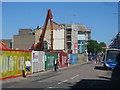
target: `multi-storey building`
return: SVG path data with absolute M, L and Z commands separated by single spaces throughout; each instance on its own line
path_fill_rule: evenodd
M 77 35 L 78 28 L 77 25 L 66 25 L 65 28 L 66 26 L 65 33 L 65 48 L 66 46 L 65 51 L 68 53 L 78 53 L 78 48 Z
M 111 46 L 120 46 L 120 31 L 111 41 L 110 47 Z
M 86 26 L 81 25 L 77 26 L 79 27 L 78 34 L 78 53 L 87 53 L 87 41 L 90 40 L 91 36 L 91 30 L 86 28 Z
M 35 38 L 34 31 L 33 33 L 32 29 L 19 29 L 19 34 L 18 35 L 14 35 L 13 38 L 13 48 L 14 48 L 17 49 L 15 48 L 20 49 L 31 49 L 32 45 L 34 44 Z
M 87 53 L 87 41 L 90 40 L 91 36 L 91 30 L 87 29 L 85 26 L 81 25 L 66 25 L 65 28 L 66 26 L 65 31 L 65 51 L 69 53 Z

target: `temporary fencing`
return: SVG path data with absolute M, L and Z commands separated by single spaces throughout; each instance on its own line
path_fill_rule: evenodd
M 46 52 L 45 55 L 45 70 L 49 70 L 53 69 L 53 61 L 58 58 L 58 53 Z
M 30 60 L 32 64 L 31 70 L 31 74 L 34 73 L 42 71 L 46 71 L 53 70 L 54 66 L 53 68 L 53 60 L 58 59 L 59 61 L 59 68 L 68 67 L 71 65 L 77 64 L 79 63 L 86 62 L 87 60 L 87 55 L 85 54 L 67 53 L 55 52 L 51 52 L 35 51 L 20 50 L 6 49 L 0 49 L 1 53 L 0 54 L 0 78 L 1 80 L 5 79 L 10 78 L 21 76 L 23 75 L 23 69 L 25 72 L 25 62 L 27 59 L 31 59 Z
M 45 70 L 44 66 L 45 68 L 44 63 L 45 63 L 44 58 L 44 54 L 46 54 L 42 51 L 32 51 L 32 68 L 33 66 L 32 71 L 33 73 L 41 71 L 44 71 Z
M 68 62 L 69 64 L 68 59 L 68 54 L 66 53 L 60 53 L 58 54 L 59 56 L 59 61 L 60 63 L 59 64 L 60 68 L 64 67 L 68 67 Z
M 68 63 L 73 64 L 77 64 L 78 62 L 78 54 L 68 54 L 69 58 L 69 59 L 70 62 Z
M 4 79 L 9 78 L 21 76 L 23 75 L 23 71 L 25 71 L 25 64 L 24 64 L 27 59 L 31 59 L 29 60 L 32 61 L 31 56 L 31 51 L 21 50 L 6 49 L 0 49 L 1 53 L 0 54 L 0 79 Z

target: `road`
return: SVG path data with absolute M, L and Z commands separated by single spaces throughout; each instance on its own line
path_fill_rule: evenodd
M 3 88 L 40 88 L 44 90 L 47 90 L 55 88 L 62 88 L 66 89 L 71 90 L 75 88 L 120 88 L 120 71 L 113 71 L 109 69 L 102 67 L 102 65 L 94 65 L 96 64 L 92 61 L 93 62 L 88 62 L 83 64 L 71 66 L 68 68 L 61 69 L 56 72 L 53 71 L 44 73 L 39 73 L 30 77 L 24 78 L 20 78 L 20 79 L 15 81 L 7 82 L 7 80 L 3 81 Z

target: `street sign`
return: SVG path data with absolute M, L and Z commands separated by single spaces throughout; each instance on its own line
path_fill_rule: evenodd
M 111 47 L 101 47 L 104 49 L 109 49 Z

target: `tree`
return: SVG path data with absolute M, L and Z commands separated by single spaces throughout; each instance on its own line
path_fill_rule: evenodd
M 88 53 L 96 53 L 97 49 L 98 42 L 95 40 L 88 40 L 87 44 L 88 43 L 87 45 Z
M 99 52 L 103 53 L 101 52 L 105 53 L 104 52 L 107 50 L 102 48 L 102 47 L 106 47 L 106 44 L 103 42 L 101 42 L 97 45 L 99 45 Z
M 87 45 L 88 53 L 102 53 L 103 52 L 104 54 L 105 50 L 106 49 L 102 49 L 102 47 L 106 47 L 106 44 L 103 42 L 98 43 L 96 40 L 88 40 L 87 44 L 88 43 Z

